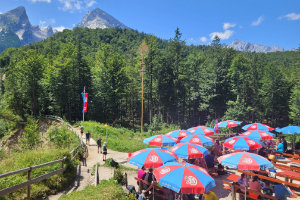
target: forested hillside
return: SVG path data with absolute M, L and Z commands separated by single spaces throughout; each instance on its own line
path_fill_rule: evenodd
M 15 49 L 7 49 L 0 56 L 1 77 L 6 77 L 1 79 L 1 107 L 0 115 L 7 113 L 24 118 L 28 115 L 39 115 L 52 114 L 64 117 L 71 121 L 82 120 L 82 101 L 81 96 L 84 86 L 89 94 L 89 103 L 86 119 L 128 126 L 133 126 L 140 123 L 141 96 L 141 73 L 137 71 L 141 68 L 141 55 L 145 56 L 144 93 L 144 122 L 148 125 L 155 120 L 162 120 L 168 123 L 177 124 L 184 128 L 207 123 L 220 119 L 232 119 L 253 122 L 265 122 L 275 127 L 284 126 L 290 123 L 300 124 L 300 50 L 293 52 L 260 53 L 240 52 L 224 47 L 217 38 L 208 46 L 189 46 L 182 40 L 180 31 L 177 29 L 173 38 L 168 41 L 127 29 L 96 29 L 76 28 L 72 30 L 65 30 L 41 42 Z

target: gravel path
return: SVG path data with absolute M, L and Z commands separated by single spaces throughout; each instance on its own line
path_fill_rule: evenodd
M 63 194 L 67 194 L 73 191 L 79 191 L 84 189 L 87 185 L 91 185 L 95 184 L 95 177 L 91 175 L 92 169 L 95 164 L 100 163 L 101 167 L 105 163 L 102 158 L 102 154 L 98 154 L 97 145 L 95 140 L 91 138 L 90 141 L 90 145 L 87 145 L 88 149 L 88 157 L 86 160 L 86 166 L 84 166 L 82 162 L 80 166 L 77 166 L 77 176 L 73 184 L 66 190 L 55 195 L 52 195 L 47 198 L 50 200 L 57 200 Z M 128 153 L 119 152 L 108 149 L 108 153 L 106 159 L 112 158 L 120 164 L 129 167 L 138 169 L 127 162 L 128 157 Z M 100 181 L 103 180 L 107 180 L 113 177 L 114 168 L 100 167 L 99 172 Z M 135 185 L 137 181 L 133 180 L 136 175 L 136 171 L 127 171 L 128 177 L 128 184 Z M 77 135 L 80 135 L 80 131 L 77 129 L 73 129 Z M 86 143 L 85 135 L 83 138 L 83 142 Z

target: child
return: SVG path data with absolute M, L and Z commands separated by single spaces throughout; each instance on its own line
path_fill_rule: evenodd
M 108 143 L 104 142 L 103 147 L 103 161 L 107 160 L 106 159 L 107 151 L 107 145 L 106 144 Z
M 102 153 L 101 146 L 101 141 L 102 141 L 101 137 L 98 137 L 97 143 L 98 149 L 98 155 L 99 153 L 99 148 L 101 153 Z

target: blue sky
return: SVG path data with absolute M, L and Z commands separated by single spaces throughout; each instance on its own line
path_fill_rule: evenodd
M 21 5 L 25 7 L 30 21 L 34 25 L 58 27 L 71 29 L 75 25 L 79 23 L 87 11 L 98 7 L 107 12 L 123 23 L 127 26 L 139 31 L 152 34 L 164 39 L 171 39 L 174 35 L 174 30 L 179 27 L 183 35 L 183 39 L 189 44 L 210 44 L 211 38 L 217 35 L 222 39 L 222 43 L 229 44 L 235 39 L 257 43 L 270 46 L 276 45 L 285 49 L 298 48 L 300 44 L 300 0 L 146 0 L 39 0 L 0 0 L 0 12 L 3 13 L 16 7 Z

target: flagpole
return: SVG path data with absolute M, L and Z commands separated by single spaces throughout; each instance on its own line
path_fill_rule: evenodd
M 85 85 L 84 88 L 84 92 L 83 90 L 84 97 L 82 98 L 85 98 Z M 84 109 L 83 111 L 83 123 L 84 121 Z

